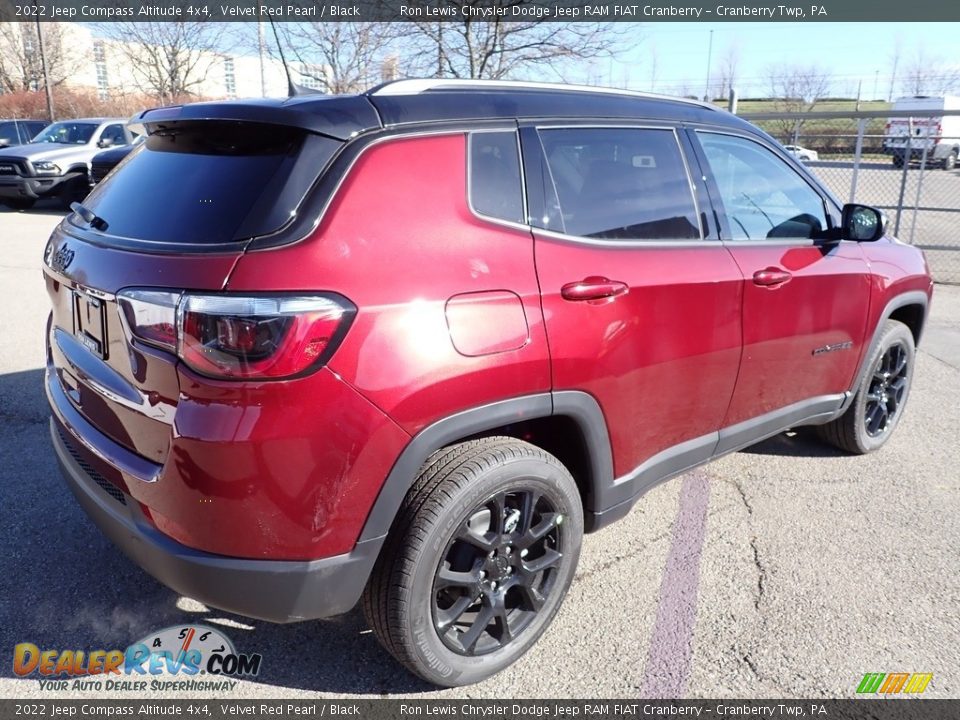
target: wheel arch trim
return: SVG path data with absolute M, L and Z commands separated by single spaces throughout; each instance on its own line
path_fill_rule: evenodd
M 921 290 L 910 290 L 897 295 L 890 299 L 879 314 L 869 343 L 864 350 L 845 401 L 839 410 L 837 416 L 841 415 L 852 403 L 857 391 L 863 381 L 864 373 L 868 371 L 869 360 L 880 340 L 883 330 L 884 323 L 889 320 L 894 312 L 901 308 L 912 305 L 918 305 L 922 307 L 922 315 L 919 326 L 916 331 L 915 340 L 918 346 L 928 314 L 929 298 L 927 293 Z
M 386 479 L 367 517 L 358 541 L 362 542 L 385 537 L 389 532 L 401 503 L 415 480 L 418 471 L 432 453 L 446 446 L 474 435 L 516 422 L 559 416 L 571 418 L 582 434 L 589 461 L 591 475 L 586 484 L 587 493 L 613 482 L 613 459 L 604 416 L 598 402 L 588 393 L 578 391 L 561 391 L 540 393 L 496 402 L 465 410 L 437 421 L 417 433 L 398 457 Z

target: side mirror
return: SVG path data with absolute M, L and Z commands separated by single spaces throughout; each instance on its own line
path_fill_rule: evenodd
M 98 143 L 98 147 L 103 148 L 108 148 L 114 145 L 113 139 L 108 137 L 103 137 Z
M 877 240 L 885 235 L 887 227 L 887 217 L 883 212 L 873 207 L 856 204 L 845 204 L 842 211 L 842 239 L 867 242 Z
M 11 139 L 6 137 L 0 137 L 0 148 L 4 148 L 10 146 L 12 143 Z

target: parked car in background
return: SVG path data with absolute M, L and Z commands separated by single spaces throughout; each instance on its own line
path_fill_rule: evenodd
M 92 187 L 101 181 L 122 161 L 145 140 L 146 135 L 138 135 L 130 144 L 114 147 L 99 153 L 92 158 L 90 165 L 90 186 Z
M 4 148 L 28 143 L 47 126 L 48 122 L 41 120 L 17 119 L 0 119 L 0 148 Z
M 40 197 L 59 197 L 67 207 L 72 202 L 83 198 L 89 190 L 89 168 L 92 158 L 103 149 L 130 144 L 132 135 L 123 118 L 94 118 L 61 121 L 50 124 L 27 144 L 0 150 L 0 202 L 17 209 L 29 209 Z
M 931 97 L 927 96 L 902 97 L 895 101 L 892 110 L 916 112 L 916 117 L 891 117 L 886 125 L 883 152 L 891 156 L 893 165 L 898 168 L 903 166 L 905 160 L 912 162 L 920 162 L 926 153 L 926 166 L 938 166 L 950 171 L 956 166 L 960 150 L 960 115 L 940 115 L 945 111 L 960 111 L 960 97 L 954 96 Z
M 52 308 L 46 324 L 46 392 L 52 412 L 50 438 L 67 484 L 86 512 L 135 562 L 184 596 L 242 615 L 283 623 L 332 616 L 361 603 L 373 633 L 402 665 L 432 683 L 450 686 L 478 682 L 518 660 L 550 626 L 575 575 L 583 535 L 616 522 L 650 489 L 675 475 L 790 428 L 815 424 L 824 440 L 854 455 L 876 451 L 890 439 L 903 415 L 933 284 L 922 251 L 892 238 L 879 209 L 841 202 L 775 140 L 746 121 L 707 104 L 607 89 L 506 82 L 406 80 L 355 95 L 189 104 L 140 114 L 149 139 L 58 225 L 45 248 L 43 273 Z
M 816 161 L 819 159 L 818 152 L 796 145 L 786 145 L 785 148 L 789 153 L 802 162 L 807 162 Z

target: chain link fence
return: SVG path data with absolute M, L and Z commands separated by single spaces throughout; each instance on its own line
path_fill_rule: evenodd
M 744 118 L 761 127 L 794 152 L 842 202 L 857 202 L 882 208 L 888 215 L 892 232 L 899 238 L 924 250 L 935 280 L 944 283 L 960 283 L 960 235 L 953 226 L 960 221 L 960 166 L 957 155 L 960 132 L 953 131 L 949 140 L 943 126 L 960 127 L 960 111 L 938 111 L 936 117 L 924 117 L 908 111 L 871 111 L 854 113 L 822 112 L 776 114 L 772 113 L 742 114 Z

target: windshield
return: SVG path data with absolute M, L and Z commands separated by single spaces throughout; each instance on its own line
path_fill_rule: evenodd
M 88 143 L 99 125 L 94 123 L 72 122 L 58 122 L 49 126 L 34 138 L 31 142 L 38 143 L 50 143 L 80 145 Z

